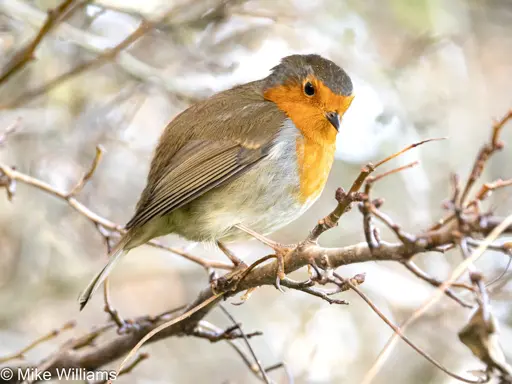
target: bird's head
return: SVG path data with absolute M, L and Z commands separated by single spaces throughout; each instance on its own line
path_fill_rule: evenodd
M 341 119 L 353 100 L 351 80 L 344 70 L 331 61 L 317 55 L 293 55 L 283 58 L 280 64 L 273 68 L 271 74 L 265 79 L 264 92 L 265 99 L 274 102 L 292 121 L 305 137 L 321 144 L 334 144 L 337 132 L 339 131 Z

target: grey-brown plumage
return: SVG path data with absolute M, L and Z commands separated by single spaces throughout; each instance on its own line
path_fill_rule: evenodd
M 299 182 L 297 163 L 296 141 L 300 133 L 288 116 L 275 103 L 264 98 L 264 90 L 293 81 L 299 82 L 313 74 L 336 94 L 349 95 L 353 87 L 346 73 L 333 63 L 316 55 L 294 55 L 283 59 L 267 78 L 232 88 L 194 105 L 177 116 L 167 125 L 156 148 L 145 187 L 138 202 L 135 214 L 126 226 L 127 231 L 110 256 L 109 262 L 88 286 L 79 299 L 82 308 L 122 255 L 155 237 L 175 233 L 194 241 L 209 241 L 238 238 L 242 233 L 233 226 L 241 223 L 262 233 L 268 233 L 286 224 L 301 214 L 314 201 L 300 202 L 294 197 L 298 194 Z
M 264 100 L 262 94 L 262 82 L 258 81 L 237 87 L 214 96 L 191 107 L 176 117 L 166 128 L 161 137 L 151 164 L 146 187 L 141 195 L 134 217 L 126 224 L 127 229 L 136 228 L 147 223 L 153 217 L 167 214 L 191 201 L 216 186 L 246 171 L 255 163 L 268 153 L 270 143 L 287 116 L 272 103 Z
M 272 74 L 265 80 L 265 87 L 273 87 L 277 85 L 281 85 L 293 81 L 299 82 L 311 75 L 313 75 L 331 89 L 331 91 L 337 94 L 347 96 L 351 95 L 353 88 L 351 80 L 344 70 L 333 62 L 315 54 L 308 55 L 293 55 L 283 58 L 280 64 L 272 69 Z

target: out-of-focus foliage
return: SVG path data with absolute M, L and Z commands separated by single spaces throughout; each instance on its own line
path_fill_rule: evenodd
M 386 199 L 386 212 L 413 233 L 442 214 L 440 203 L 448 194 L 450 172 L 467 173 L 481 143 L 490 133 L 491 120 L 512 106 L 512 5 L 510 1 L 307 0 L 188 0 L 128 50 L 134 60 L 109 63 L 66 82 L 43 96 L 14 108 L 0 110 L 0 131 L 21 116 L 22 128 L 0 151 L 1 160 L 63 189 L 71 188 L 93 159 L 95 145 L 102 144 L 107 150 L 100 168 L 79 197 L 91 209 L 121 224 L 128 220 L 144 183 L 152 149 L 166 123 L 193 101 L 236 84 L 264 77 L 282 56 L 295 52 L 313 52 L 325 55 L 344 67 L 354 80 L 356 98 L 343 123 L 335 166 L 321 200 L 300 219 L 272 237 L 287 244 L 303 239 L 318 219 L 332 208 L 335 187 L 349 185 L 365 162 L 383 157 L 420 138 L 449 136 L 450 140 L 429 144 L 398 159 L 393 166 L 419 159 L 423 165 L 383 180 L 374 191 Z M 93 227 L 62 202 L 20 184 L 13 203 L 0 198 L 0 355 L 13 351 L 71 318 L 77 318 L 81 331 L 103 320 L 101 295 L 79 316 L 76 301 L 79 291 L 104 260 L 105 246 Z M 231 309 L 245 328 L 262 330 L 265 334 L 252 342 L 264 365 L 285 360 L 298 383 L 359 382 L 390 335 L 389 329 L 354 295 L 346 294 L 352 305 L 336 307 L 295 292 L 280 293 L 270 288 L 261 288 L 245 305 Z M 100 0 L 77 11 L 42 42 L 34 61 L 0 90 L 0 107 L 119 42 L 136 27 L 140 16 L 157 19 L 178 4 L 173 1 Z M 205 281 L 204 271 L 177 256 L 143 246 L 129 254 L 112 276 L 112 295 L 118 310 L 129 316 L 159 312 L 191 300 Z M 152 355 L 129 376 L 118 379 L 120 383 L 257 382 L 228 344 L 176 338 L 146 347 Z M 342 268 L 341 274 L 367 273 L 364 289 L 397 324 L 433 290 L 398 266 L 381 262 Z M 454 370 L 462 372 L 479 364 L 456 336 L 470 315 L 445 299 L 409 332 L 411 338 Z M 0 3 L 0 57 L 4 60 L 32 37 L 45 15 L 45 10 L 59 3 L 52 0 L 5 0 Z M 376 383 L 449 383 L 449 379 L 405 346 L 396 347 Z M 492 289 L 493 308 L 501 326 L 501 343 L 508 361 L 512 360 L 511 296 L 510 273 Z M 360 214 L 355 210 L 343 217 L 340 227 L 320 239 L 324 245 L 344 245 L 364 240 Z M 512 176 L 512 132 L 505 130 L 503 138 L 510 146 L 494 158 L 484 177 L 505 178 Z M 426 254 L 417 262 L 432 274 L 444 279 L 461 255 Z M 255 242 L 233 245 L 233 251 L 249 263 L 267 251 Z M 479 266 L 487 276 L 498 275 L 508 261 L 489 252 Z M 502 191 L 491 198 L 494 209 L 504 215 L 511 210 L 510 192 Z M 223 260 L 223 254 L 196 245 L 190 253 Z M 56 348 L 57 342 L 49 343 L 28 354 L 33 360 Z M 169 236 L 166 243 L 186 247 L 185 241 Z M 211 322 L 227 325 L 221 314 L 212 313 Z

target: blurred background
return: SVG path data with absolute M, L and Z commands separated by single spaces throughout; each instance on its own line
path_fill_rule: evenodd
M 303 217 L 271 237 L 288 244 L 302 240 L 317 221 L 333 208 L 335 187 L 349 187 L 364 163 L 382 158 L 422 138 L 448 136 L 448 140 L 427 144 L 393 161 L 388 169 L 419 159 L 422 165 L 385 179 L 375 186 L 375 195 L 386 199 L 383 210 L 409 231 L 417 234 L 443 215 L 441 202 L 450 195 L 449 176 L 455 171 L 465 178 L 481 145 L 489 136 L 493 118 L 502 116 L 512 105 L 512 2 L 508 0 L 317 0 L 143 0 L 103 0 L 83 5 L 47 37 L 36 51 L 36 60 L 0 87 L 0 133 L 20 117 L 21 127 L 0 150 L 0 161 L 64 190 L 72 188 L 94 158 L 95 146 L 100 144 L 107 150 L 99 168 L 78 199 L 100 215 L 123 225 L 130 217 L 143 186 L 153 148 L 166 123 L 194 101 L 237 84 L 263 78 L 282 56 L 294 53 L 320 53 L 343 67 L 353 79 L 356 97 L 344 120 L 338 143 L 337 159 L 323 196 Z M 105 243 L 92 224 L 61 201 L 20 183 L 12 204 L 0 197 L 0 355 L 10 354 L 72 318 L 78 322 L 76 329 L 30 352 L 26 358 L 34 362 L 54 351 L 69 335 L 81 333 L 106 321 L 101 294 L 80 314 L 76 300 L 81 289 L 105 261 Z M 258 289 L 246 304 L 236 307 L 226 304 L 246 331 L 260 330 L 265 334 L 251 341 L 264 366 L 284 361 L 298 383 L 360 383 L 392 332 L 354 293 L 343 294 L 351 306 L 335 306 L 293 290 L 282 294 L 270 286 Z M 191 301 L 208 280 L 202 268 L 172 253 L 142 246 L 123 260 L 111 277 L 111 295 L 116 307 L 124 316 L 155 314 Z M 118 383 L 254 383 L 258 381 L 228 344 L 188 338 L 172 338 L 144 347 L 151 357 Z M 340 268 L 340 273 L 347 277 L 366 272 L 363 289 L 395 323 L 400 323 L 434 291 L 398 264 L 373 262 Z M 483 366 L 456 337 L 470 313 L 445 298 L 408 332 L 415 342 L 455 372 L 463 373 Z M 52 0 L 0 0 L 0 65 L 36 34 L 48 10 L 60 3 Z M 400 341 L 374 383 L 449 383 L 454 382 Z M 116 59 L 76 76 L 36 98 L 25 94 L 120 42 L 136 28 L 142 17 L 153 20 L 169 15 Z M 509 362 L 512 358 L 511 273 L 507 273 L 492 291 L 493 308 L 501 326 L 501 342 Z M 361 216 L 356 208 L 343 217 L 339 227 L 321 237 L 322 246 L 342 246 L 364 241 Z M 458 252 L 445 254 L 425 254 L 414 260 L 428 272 L 443 280 L 461 260 Z M 510 146 L 493 158 L 484 175 L 486 180 L 512 177 L 512 129 L 509 125 L 502 134 Z M 504 255 L 488 252 L 478 263 L 488 280 L 500 274 L 508 262 Z M 169 236 L 162 241 L 206 258 L 224 260 L 222 253 Z M 232 250 L 248 263 L 268 253 L 268 249 L 254 241 L 232 245 Z M 493 194 L 489 202 L 499 215 L 510 214 L 512 205 L 510 189 Z M 230 324 L 217 309 L 207 319 L 222 328 Z M 270 375 L 278 382 L 286 382 L 284 372 L 277 370 Z M 383 229 L 383 238 L 392 241 L 394 237 Z

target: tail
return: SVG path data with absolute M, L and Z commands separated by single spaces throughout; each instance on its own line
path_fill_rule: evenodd
M 109 255 L 109 261 L 103 268 L 92 280 L 81 294 L 79 300 L 80 310 L 82 310 L 88 302 L 94 293 L 98 288 L 104 281 L 120 259 L 128 252 L 130 248 L 125 247 L 129 241 L 131 236 L 125 235 L 119 242 Z

